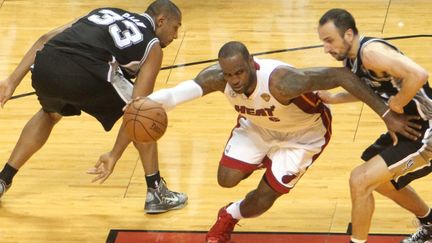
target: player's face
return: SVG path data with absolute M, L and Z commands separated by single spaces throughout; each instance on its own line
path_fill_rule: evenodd
M 158 27 L 156 30 L 156 35 L 158 38 L 160 42 L 161 47 L 164 48 L 170 44 L 174 39 L 177 39 L 178 35 L 178 31 L 181 26 L 181 16 L 171 16 L 171 17 L 158 20 Z
M 256 71 L 254 67 L 253 59 L 245 60 L 241 54 L 238 54 L 231 57 L 225 58 L 219 58 L 219 63 L 223 72 L 224 78 L 236 93 L 250 95 L 254 91 L 256 84 Z
M 347 31 L 342 37 L 337 28 L 332 21 L 330 21 L 323 25 L 318 27 L 318 31 L 319 37 L 323 43 L 325 53 L 328 53 L 333 56 L 336 60 L 341 61 L 345 59 L 348 55 L 348 54 L 351 49 L 352 45 L 352 41 L 350 37 L 351 36 L 348 32 L 352 32 L 351 30 L 347 30 Z

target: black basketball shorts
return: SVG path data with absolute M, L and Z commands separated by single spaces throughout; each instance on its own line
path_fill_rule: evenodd
M 379 154 L 384 160 L 390 170 L 398 171 L 395 178 L 391 182 L 398 190 L 404 187 L 414 180 L 428 175 L 432 171 L 432 167 L 429 161 L 424 160 L 419 153 L 425 148 L 432 131 L 431 127 L 432 121 L 426 121 L 422 120 L 417 122 L 422 125 L 421 131 L 423 136 L 415 141 L 413 141 L 398 134 L 398 144 L 393 147 L 393 142 L 389 133 L 383 134 L 370 146 L 364 151 L 361 157 L 363 160 L 367 161 Z
M 39 51 L 36 56 L 35 63 L 32 72 L 32 85 L 35 90 L 43 110 L 50 113 L 54 112 L 64 116 L 80 115 L 81 111 L 85 112 L 94 117 L 101 123 L 106 131 L 111 130 L 114 124 L 123 114 L 122 109 L 126 103 L 119 95 L 111 83 L 100 77 L 107 77 L 107 74 L 95 75 L 96 70 L 108 70 L 109 64 L 57 50 L 53 47 L 45 46 L 43 50 Z

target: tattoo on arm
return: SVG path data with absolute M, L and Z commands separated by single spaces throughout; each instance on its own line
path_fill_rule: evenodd
M 377 114 L 381 116 L 388 108 L 384 101 L 377 95 L 373 91 L 365 82 L 361 80 L 354 74 L 346 68 L 318 68 L 314 69 L 305 69 L 304 71 L 306 75 L 310 77 L 311 86 L 313 90 L 325 89 L 329 89 L 334 88 L 340 86 L 357 98 L 365 103 L 374 110 Z
M 298 70 L 294 68 L 287 66 L 280 66 L 273 71 L 270 76 L 270 88 L 273 95 L 277 98 L 279 102 L 286 103 L 283 101 L 289 101 L 289 100 L 298 96 L 305 92 L 305 76 Z
M 195 79 L 194 79 L 197 84 L 200 85 L 203 91 L 203 95 L 216 91 L 219 91 L 224 92 L 225 87 L 226 85 L 226 81 L 224 80 L 222 71 L 219 65 L 217 64 L 216 64 L 206 68 L 199 73 Z
M 366 83 L 362 81 L 354 74 L 345 68 L 317 68 L 297 69 L 287 66 L 281 66 L 276 69 L 271 77 L 276 79 L 275 85 L 276 91 L 282 99 L 291 99 L 303 93 L 320 90 L 326 90 L 338 87 L 340 86 L 372 108 L 378 115 L 382 115 L 387 109 L 387 105 L 373 91 Z

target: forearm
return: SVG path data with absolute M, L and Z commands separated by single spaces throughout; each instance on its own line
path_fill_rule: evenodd
M 344 72 L 338 80 L 340 86 L 341 86 L 347 91 L 358 99 L 362 101 L 368 105 L 376 113 L 381 117 L 388 109 L 388 107 L 382 99 L 376 94 L 373 91 L 366 83 L 362 81 L 354 74 L 350 72 Z
M 131 140 L 127 135 L 124 130 L 123 126 L 121 126 L 117 135 L 117 137 L 114 145 L 111 151 L 111 155 L 117 159 L 119 159 L 120 158 L 127 147 L 131 142 Z
M 168 111 L 173 109 L 177 105 L 187 102 L 200 97 L 203 95 L 203 91 L 201 87 L 195 81 L 191 80 L 186 81 L 182 82 L 175 86 L 171 88 L 163 89 L 156 91 L 147 97 L 149 98 L 161 104 L 162 104 L 163 108 Z
M 408 104 L 427 81 L 427 76 L 423 77 L 418 77 L 414 76 L 416 77 L 410 77 L 405 80 L 402 80 L 402 84 L 400 89 L 398 93 L 394 96 L 394 101 L 396 101 L 398 105 L 402 108 Z

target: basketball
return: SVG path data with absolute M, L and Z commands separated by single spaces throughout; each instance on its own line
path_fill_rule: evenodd
M 123 124 L 125 131 L 129 138 L 136 142 L 146 143 L 149 142 L 154 142 L 161 138 L 165 132 L 167 127 L 168 121 L 166 112 L 163 108 L 162 105 L 148 98 L 141 98 L 133 101 L 126 108 L 123 117 Z

